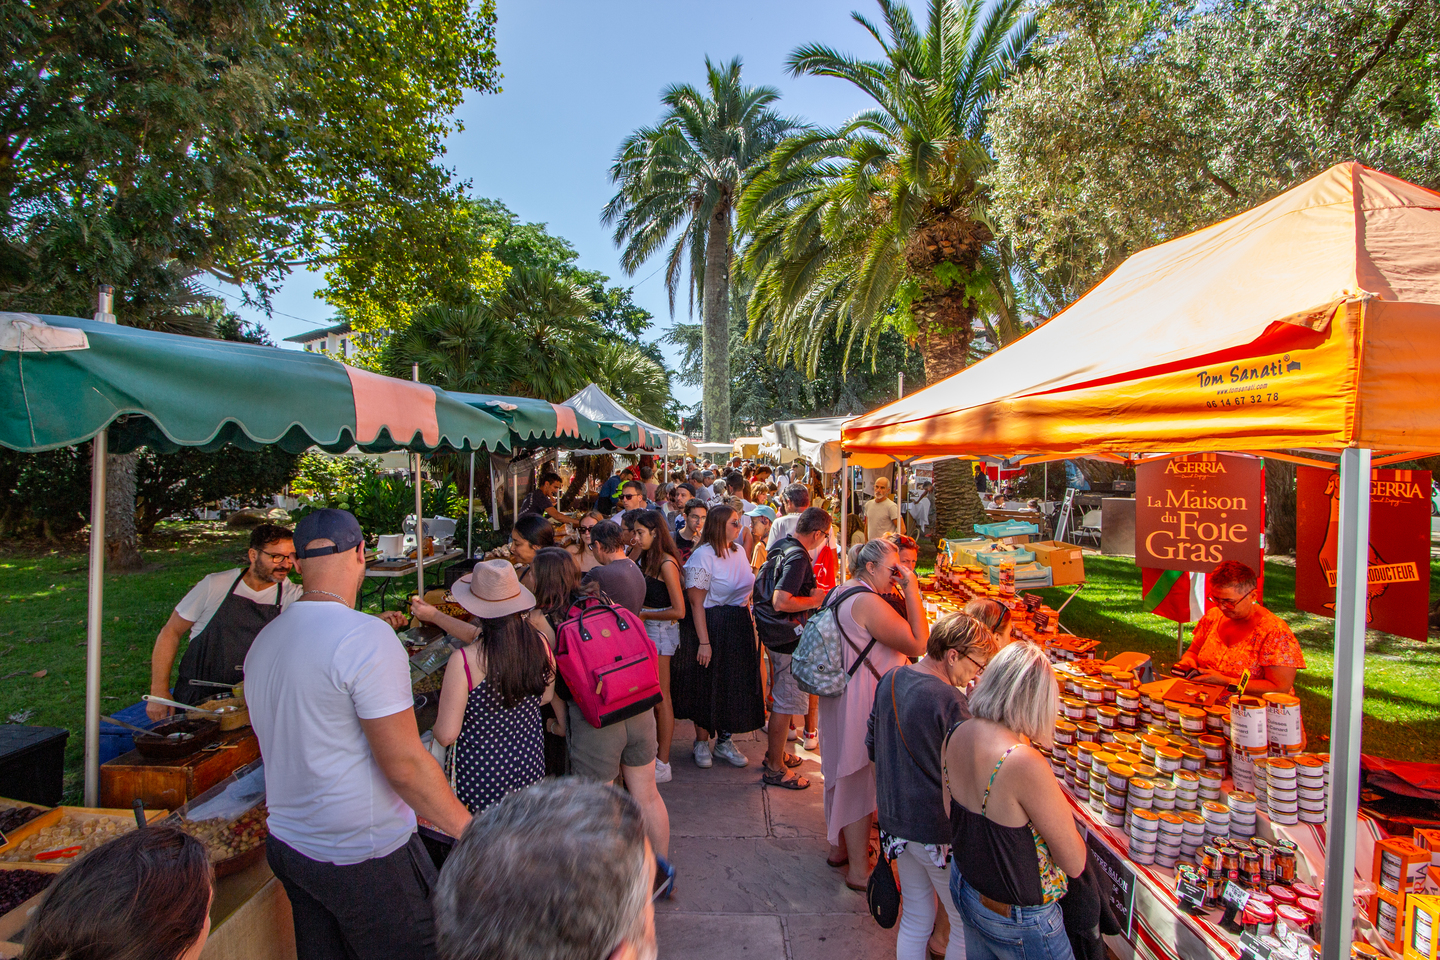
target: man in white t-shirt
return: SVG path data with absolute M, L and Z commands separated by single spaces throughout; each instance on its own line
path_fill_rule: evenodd
M 864 505 L 864 513 L 866 524 L 866 540 L 874 540 L 892 532 L 900 532 L 900 513 L 898 505 L 889 497 L 890 489 L 890 480 L 883 476 L 876 479 L 874 485 L 874 499 Z
M 256 634 L 302 593 L 300 586 L 287 579 L 296 558 L 290 529 L 272 524 L 261 524 L 252 531 L 248 552 L 249 566 L 210 574 L 193 587 L 177 605 L 157 637 L 152 653 L 150 694 L 196 704 L 228 692 L 222 688 L 193 684 L 194 680 L 237 685 L 244 678 L 240 668 Z M 171 675 L 182 638 L 188 630 L 190 643 L 181 661 L 172 698 Z M 146 713 L 153 721 L 171 715 L 172 707 L 149 702 Z
M 364 543 L 357 520 L 345 510 L 323 509 L 307 515 L 296 527 L 294 542 L 304 588 L 301 597 L 257 635 L 245 662 L 246 700 L 265 764 L 268 817 L 267 861 L 290 897 L 299 960 L 346 957 L 368 960 L 436 960 L 436 932 L 429 898 L 438 874 L 416 831 L 417 815 L 458 838 L 471 818 L 452 792 L 442 770 L 420 741 L 415 717 L 408 659 L 392 628 L 404 622 L 403 614 L 382 620 L 352 609 L 365 572 Z
M 767 550 L 786 537 L 794 534 L 800 515 L 810 506 L 811 500 L 810 490 L 803 483 L 795 482 L 785 488 L 782 495 L 786 512 L 774 521 L 767 539 Z

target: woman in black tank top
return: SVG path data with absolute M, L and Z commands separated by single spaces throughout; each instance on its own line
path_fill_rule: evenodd
M 670 689 L 670 662 L 680 643 L 680 621 L 685 617 L 686 607 L 682 582 L 682 562 L 670 533 L 669 524 L 659 510 L 639 511 L 634 521 L 635 540 L 630 555 L 645 575 L 646 591 L 640 616 L 659 653 L 658 671 L 663 701 L 655 708 L 658 744 L 656 770 L 657 784 L 671 780 L 669 756 L 674 726 L 674 713 Z
M 1070 806 L 1042 751 L 1052 749 L 1059 691 L 1045 651 L 1031 642 L 1012 643 L 989 661 L 969 699 L 972 719 L 956 728 L 944 748 L 943 786 L 953 831 L 950 894 L 966 925 L 967 960 L 1074 960 L 1058 900 L 1066 893 L 1069 876 L 1078 876 L 1085 868 L 1086 848 L 1075 827 Z

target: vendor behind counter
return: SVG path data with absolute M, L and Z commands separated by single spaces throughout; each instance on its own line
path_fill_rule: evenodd
M 1303 653 L 1292 631 L 1284 621 L 1258 603 L 1256 597 L 1258 583 L 1255 571 L 1242 563 L 1231 561 L 1218 565 L 1208 577 L 1211 607 L 1195 626 L 1192 645 L 1175 665 L 1175 671 L 1201 683 L 1235 685 L 1246 670 L 1250 673 L 1246 693 L 1292 692 L 1297 672 L 1305 666 Z
M 181 600 L 158 635 L 152 655 L 151 696 L 171 697 L 170 680 L 182 636 L 187 629 L 191 640 L 179 666 L 173 699 L 195 705 L 225 693 L 221 688 L 193 685 L 192 679 L 237 685 L 243 678 L 241 666 L 257 633 L 302 594 L 302 588 L 288 579 L 295 562 L 295 549 L 291 530 L 277 525 L 264 523 L 252 530 L 248 551 L 249 566 L 209 574 L 193 587 Z M 172 708 L 151 702 L 146 713 L 156 721 L 170 714 Z

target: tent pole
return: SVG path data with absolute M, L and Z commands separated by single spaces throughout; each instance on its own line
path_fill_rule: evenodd
M 847 457 L 842 450 L 841 459 L 841 490 L 840 494 L 841 530 L 841 541 L 838 560 L 838 568 L 840 572 L 839 581 L 843 582 L 848 579 L 848 547 L 849 543 L 848 524 L 849 515 L 848 501 L 849 474 Z
M 424 568 L 424 545 L 423 498 L 420 453 L 413 453 L 413 480 L 415 496 L 416 531 L 416 552 L 417 596 L 423 601 L 425 593 Z M 416 383 L 420 381 L 418 361 L 412 365 L 412 378 Z
M 466 560 L 473 559 L 473 521 L 474 507 L 473 502 L 474 486 L 475 454 L 472 450 L 469 459 L 469 473 L 468 492 L 467 543 Z
M 498 510 L 498 477 L 494 468 L 493 458 L 487 457 L 487 466 L 490 477 L 490 512 L 492 531 L 498 528 L 500 521 Z
M 1327 833 L 1324 901 L 1321 944 L 1323 960 L 1340 960 L 1349 955 L 1352 938 L 1354 872 L 1360 774 L 1368 570 L 1371 450 L 1348 447 L 1341 452 L 1339 472 L 1340 490 L 1335 618 L 1334 675 L 1332 698 L 1330 794 Z
M 90 545 L 88 590 L 85 721 L 84 742 L 84 804 L 89 807 L 98 807 L 99 769 L 99 731 L 101 664 L 101 636 L 103 615 L 104 563 L 107 439 L 106 431 L 102 429 L 92 441 L 92 473 Z
M 97 807 L 99 802 L 99 729 L 105 552 L 106 490 L 106 473 L 108 449 L 108 432 L 102 428 L 92 442 L 91 523 L 87 585 L 86 676 L 84 734 L 84 774 L 83 799 L 86 806 Z M 99 287 L 95 320 L 101 322 L 116 323 L 113 311 L 113 287 L 107 284 Z

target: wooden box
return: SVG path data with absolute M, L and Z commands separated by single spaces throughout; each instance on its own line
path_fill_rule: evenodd
M 259 757 L 258 741 L 250 726 L 221 734 L 213 743 L 220 749 L 211 750 L 203 749 L 186 758 L 171 761 L 149 760 L 133 750 L 101 766 L 100 796 L 103 806 L 129 808 L 136 799 L 143 800 L 147 807 L 169 810 L 180 806 Z

